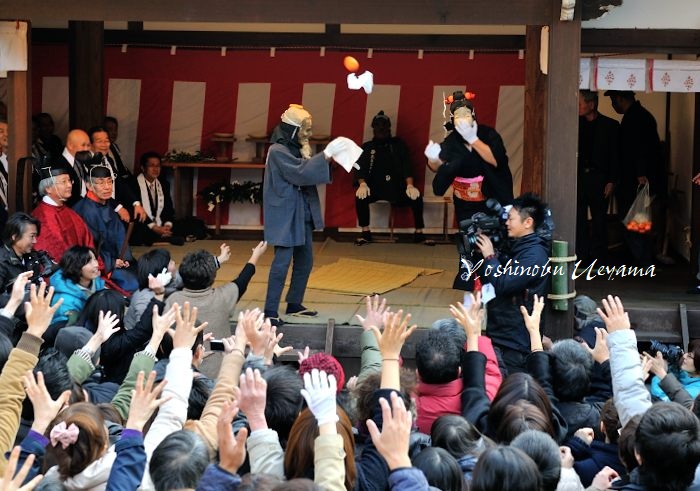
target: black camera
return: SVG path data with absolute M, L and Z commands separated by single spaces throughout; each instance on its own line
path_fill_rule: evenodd
M 477 242 L 477 235 L 482 234 L 487 235 L 493 244 L 495 249 L 502 251 L 508 240 L 505 224 L 508 217 L 508 214 L 497 200 L 493 199 L 488 199 L 486 203 L 487 212 L 477 212 L 470 218 L 460 221 L 459 225 L 457 246 L 460 255 L 473 258 L 478 251 Z
M 674 365 L 678 363 L 684 354 L 684 350 L 679 346 L 666 344 L 656 340 L 650 340 L 650 354 L 655 357 L 657 353 L 661 353 L 663 358 L 671 365 Z
M 42 250 L 34 250 L 31 258 L 27 264 L 28 270 L 34 271 L 30 281 L 36 283 L 40 282 L 44 278 L 51 276 L 57 267 L 47 252 Z

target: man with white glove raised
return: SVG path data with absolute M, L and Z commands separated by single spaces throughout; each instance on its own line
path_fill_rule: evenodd
M 286 298 L 287 306 L 285 314 L 302 317 L 312 317 L 317 315 L 316 311 L 307 308 L 302 304 L 313 261 L 312 231 L 324 227 L 317 185 L 331 182 L 331 171 L 329 161 L 333 159 L 344 165 L 348 160 L 348 154 L 359 153 L 359 147 L 347 138 L 339 137 L 329 143 L 324 151 L 313 156 L 309 142 L 312 132 L 312 115 L 300 105 L 291 104 L 281 117 L 281 122 L 274 130 L 271 138 L 272 144 L 267 155 L 263 192 L 264 240 L 274 247 L 274 257 L 270 270 L 264 312 L 274 326 L 282 325 L 278 309 L 290 264 L 294 261 L 292 276 Z
M 423 201 L 418 190 L 414 185 L 411 162 L 407 146 L 400 138 L 391 136 L 391 120 L 381 111 L 372 119 L 373 139 L 361 145 L 363 152 L 358 161 L 359 167 L 355 174 L 358 185 L 356 192 L 356 209 L 359 225 L 362 229 L 362 235 L 355 241 L 355 245 L 363 245 L 373 241 L 370 229 L 370 203 L 378 201 L 388 201 L 394 206 L 410 206 L 412 210 L 416 229 L 413 242 L 434 245 L 432 241 L 426 241 L 423 231 L 424 226 L 423 215 Z

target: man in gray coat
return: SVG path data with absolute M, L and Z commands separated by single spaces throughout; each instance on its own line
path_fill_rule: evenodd
M 273 143 L 268 152 L 263 192 L 264 230 L 264 240 L 274 246 L 274 258 L 271 266 L 264 312 L 274 325 L 282 325 L 278 310 L 282 292 L 290 264 L 293 260 L 291 282 L 286 297 L 287 306 L 286 314 L 303 317 L 312 317 L 317 315 L 316 311 L 308 309 L 302 304 L 307 283 L 313 264 L 312 233 L 314 229 L 322 229 L 324 224 L 316 185 L 329 183 L 331 179 L 329 160 L 346 149 L 346 143 L 341 139 L 332 140 L 323 152 L 312 157 L 309 141 L 312 131 L 312 116 L 300 105 L 292 104 L 282 115 L 280 124 L 275 128 L 271 139 Z

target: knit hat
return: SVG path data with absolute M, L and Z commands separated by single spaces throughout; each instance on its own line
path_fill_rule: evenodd
M 76 350 L 85 346 L 93 335 L 93 333 L 87 329 L 81 326 L 65 326 L 67 327 L 60 328 L 55 340 L 54 346 L 57 350 L 65 355 L 69 359 Z M 99 348 L 92 356 L 93 365 L 99 359 L 100 351 Z
M 301 377 L 303 377 L 304 373 L 310 373 L 314 368 L 325 371 L 328 375 L 332 374 L 335 376 L 337 383 L 337 392 L 341 391 L 345 382 L 345 376 L 344 371 L 339 361 L 333 356 L 327 353 L 321 352 L 310 356 L 300 364 L 298 372 Z
M 282 114 L 281 118 L 282 122 L 292 125 L 292 126 L 301 127 L 303 120 L 311 118 L 311 114 L 301 105 L 297 104 L 290 104 L 288 109 Z

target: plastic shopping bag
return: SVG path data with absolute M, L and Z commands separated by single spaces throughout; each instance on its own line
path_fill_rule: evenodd
M 649 185 L 647 182 L 639 189 L 636 197 L 624 219 L 623 222 L 627 230 L 642 234 L 650 233 L 652 227 L 651 210 L 651 203 L 653 199 L 649 193 Z

